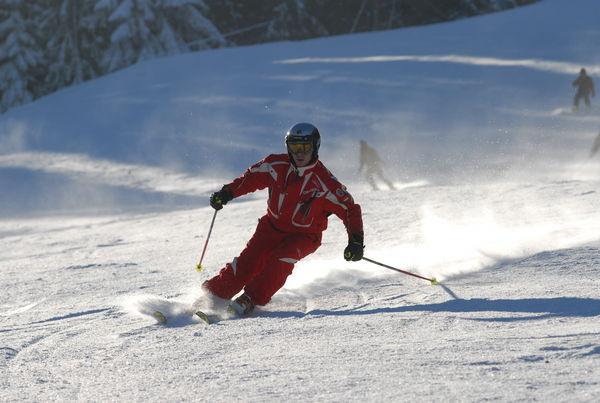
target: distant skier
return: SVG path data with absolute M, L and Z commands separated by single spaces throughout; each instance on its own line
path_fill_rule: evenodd
M 600 148 L 600 133 L 595 139 L 592 146 L 590 153 L 590 158 L 591 158 L 597 153 Z
M 364 140 L 360 140 L 360 166 L 358 172 L 360 173 L 365 166 L 365 176 L 368 182 L 374 190 L 379 190 L 374 178 L 377 177 L 387 185 L 390 189 L 394 189 L 393 183 L 384 176 L 383 171 L 383 161 L 375 149 L 369 146 Z
M 203 287 L 210 295 L 229 300 L 243 289 L 244 293 L 228 304 L 239 316 L 248 315 L 256 305 L 265 305 L 283 285 L 298 261 L 317 250 L 321 244 L 322 233 L 327 227 L 329 215 L 335 214 L 344 222 L 348 235 L 348 244 L 344 251 L 344 258 L 348 261 L 357 261 L 363 258 L 363 229 L 361 208 L 341 184 L 319 160 L 320 134 L 316 127 L 308 123 L 298 123 L 285 134 L 286 154 L 272 154 L 248 168 L 244 174 L 211 195 L 209 204 L 218 211 L 232 199 L 257 190 L 268 188 L 267 212 L 259 221 L 255 232 L 240 255 L 224 266 L 218 274 L 203 283 Z
M 590 94 L 592 98 L 595 96 L 595 92 L 594 83 L 591 77 L 587 75 L 585 68 L 582 68 L 578 77 L 574 82 L 573 80 L 572 86 L 578 88 L 574 99 L 573 111 L 577 111 L 579 107 L 579 103 L 582 98 L 588 108 L 591 106 L 590 101 Z

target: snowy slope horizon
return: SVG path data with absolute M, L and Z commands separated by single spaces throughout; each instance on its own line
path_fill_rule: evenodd
M 599 2 L 580 0 L 578 9 L 561 0 L 544 0 L 534 5 L 497 14 L 426 27 L 190 54 L 144 63 L 0 115 L 0 184 L 10 192 L 0 200 L 0 400 L 67 400 L 306 401 L 471 401 L 492 400 L 597 401 L 600 397 L 599 290 L 600 244 L 600 157 L 589 152 L 600 127 L 600 110 L 594 97 L 592 110 L 571 113 L 572 81 L 582 66 L 596 79 L 600 74 L 600 56 L 597 52 Z M 299 263 L 283 290 L 250 318 L 204 326 L 181 313 L 199 293 L 199 285 L 240 252 L 265 209 L 263 192 L 230 203 L 219 213 L 201 273 L 193 271 L 213 213 L 207 205 L 208 194 L 266 154 L 283 150 L 283 131 L 298 120 L 315 122 L 323 134 L 322 159 L 349 189 L 364 211 L 367 257 L 444 281 L 442 288 L 364 262 L 348 263 L 340 257 L 347 240 L 342 224 L 333 218 L 319 251 Z M 372 191 L 357 174 L 359 139 L 365 139 L 381 152 L 397 190 Z M 171 326 L 159 326 L 146 314 L 157 306 L 175 315 Z

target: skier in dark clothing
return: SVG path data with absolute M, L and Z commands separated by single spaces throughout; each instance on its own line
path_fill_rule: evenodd
M 600 149 L 600 134 L 598 134 L 593 143 L 590 153 L 590 158 L 594 156 Z
M 591 77 L 587 75 L 586 70 L 582 68 L 578 77 L 572 84 L 573 87 L 577 87 L 577 91 L 574 99 L 574 103 L 573 110 L 576 111 L 578 110 L 580 100 L 583 98 L 585 103 L 588 108 L 590 107 L 590 94 L 593 98 L 595 96 L 595 92 L 594 83 Z
M 365 175 L 368 182 L 374 190 L 378 190 L 378 187 L 375 181 L 375 177 L 377 177 L 383 181 L 390 189 L 394 189 L 393 183 L 384 176 L 383 171 L 383 161 L 375 149 L 371 147 L 364 140 L 360 140 L 360 161 L 359 174 L 365 166 Z

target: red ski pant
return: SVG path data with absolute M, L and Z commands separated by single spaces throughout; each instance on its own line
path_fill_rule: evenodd
M 243 289 L 256 305 L 264 305 L 268 303 L 273 295 L 283 286 L 287 278 L 292 272 L 295 263 L 318 249 L 321 244 L 322 233 L 313 234 L 282 232 L 272 226 L 267 215 L 260 219 L 254 234 L 238 257 L 221 269 L 217 275 L 205 282 L 203 286 L 216 296 L 226 299 L 230 299 Z

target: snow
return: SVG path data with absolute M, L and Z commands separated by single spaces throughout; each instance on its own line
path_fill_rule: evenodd
M 600 306 L 598 271 L 600 264 L 600 160 L 589 152 L 600 126 L 596 98 L 591 111 L 568 112 L 573 95 L 570 84 L 580 66 L 597 75 L 600 2 L 579 0 L 577 8 L 561 0 L 545 0 L 531 6 L 455 22 L 392 31 L 201 52 L 145 62 L 14 109 L 0 116 L 0 249 L 0 401 L 167 401 L 480 401 L 485 400 L 598 401 L 600 397 Z M 297 121 L 315 122 L 323 134 L 322 158 L 363 207 L 367 258 L 443 281 L 442 287 L 362 261 L 354 263 L 341 259 L 347 236 L 340 221 L 332 217 L 320 250 L 300 262 L 284 288 L 250 318 L 224 320 L 208 327 L 185 312 L 200 294 L 199 285 L 240 252 L 265 210 L 265 192 L 233 201 L 218 213 L 200 274 L 194 271 L 213 215 L 207 195 L 269 152 L 281 152 L 283 131 Z M 398 190 L 373 191 L 356 176 L 358 140 L 363 138 L 380 151 Z M 160 326 L 147 314 L 158 306 L 173 317 L 167 326 Z

